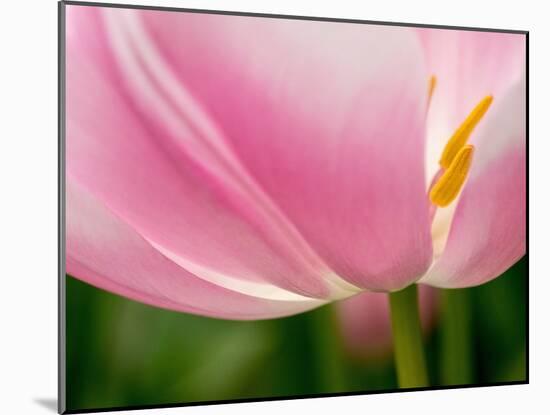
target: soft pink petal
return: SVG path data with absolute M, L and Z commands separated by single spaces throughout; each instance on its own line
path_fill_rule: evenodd
M 143 40 L 143 30 L 153 37 L 157 50 L 179 81 L 213 118 L 246 168 L 311 245 L 338 275 L 357 285 L 378 290 L 394 290 L 409 284 L 425 271 L 431 259 L 431 238 L 424 184 L 424 122 L 427 82 L 420 45 L 415 35 L 406 29 L 378 26 L 229 16 L 150 12 L 137 13 L 147 26 L 132 33 Z
M 431 179 L 438 167 L 439 156 L 446 142 L 479 101 L 487 95 L 493 95 L 494 99 L 493 108 L 503 98 L 509 87 L 519 80 L 525 69 L 525 50 L 526 40 L 524 35 L 518 34 L 424 28 L 417 29 L 423 44 L 429 72 L 437 77 L 437 85 L 432 99 L 428 116 L 428 137 L 427 152 L 429 161 L 427 180 Z M 474 138 L 479 128 L 473 133 Z M 482 120 L 479 127 L 486 121 Z
M 277 317 L 301 312 L 320 305 L 319 301 L 304 298 L 300 301 L 280 301 L 261 299 L 234 292 L 203 280 L 188 272 L 161 254 L 127 224 L 111 212 L 69 176 L 67 185 L 66 208 L 67 212 L 66 229 L 67 273 L 93 285 L 144 303 L 173 310 L 229 319 L 260 319 Z
M 486 124 L 479 134 L 473 141 L 476 151 L 472 168 L 467 182 L 458 203 L 444 252 L 425 277 L 421 281 L 432 285 L 451 288 L 472 286 L 484 283 L 498 276 L 511 266 L 525 254 L 526 244 L 526 95 L 524 79 L 514 86 L 487 116 Z
M 393 342 L 391 328 L 391 321 L 388 296 L 381 293 L 365 292 L 338 303 L 339 315 L 346 348 L 354 356 L 361 358 L 372 358 L 390 355 Z M 427 286 L 419 286 L 419 304 L 422 324 L 425 334 L 432 327 L 435 320 L 437 305 L 436 290 Z
M 170 258 L 203 278 L 231 288 L 242 282 L 270 283 L 303 295 L 323 298 L 332 295 L 324 279 L 330 271 L 255 186 L 253 181 L 231 153 L 231 149 L 217 135 L 214 129 L 196 108 L 190 123 L 174 111 L 173 105 L 160 86 L 152 85 L 146 74 L 145 63 L 135 61 L 147 56 L 137 56 L 125 33 L 115 32 L 127 30 L 123 23 L 112 25 L 110 20 L 102 18 L 98 9 L 70 5 L 68 16 L 67 73 L 67 170 L 96 197 Z M 124 10 L 115 10 L 114 14 L 124 14 Z M 214 137 L 203 137 L 204 131 Z

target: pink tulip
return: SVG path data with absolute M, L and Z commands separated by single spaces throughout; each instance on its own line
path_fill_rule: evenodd
M 340 302 L 338 306 L 338 315 L 345 348 L 350 355 L 361 360 L 369 360 L 389 357 L 392 350 L 393 341 L 390 317 L 390 309 L 387 296 L 381 293 L 365 292 Z M 427 334 L 433 327 L 437 317 L 438 301 L 435 289 L 422 284 L 419 288 L 419 309 L 424 333 Z
M 258 319 L 295 314 L 365 290 L 387 292 L 398 290 L 417 281 L 441 287 L 459 287 L 480 284 L 498 276 L 525 253 L 525 128 L 524 39 L 518 35 L 450 31 L 353 24 L 101 8 L 67 5 L 66 218 L 67 273 L 93 285 L 154 306 L 221 318 Z M 479 100 L 491 93 L 495 100 L 470 137 L 476 153 L 460 196 L 449 207 L 437 208 L 431 203 L 432 177 L 444 173 L 436 168 L 441 148 Z M 438 198 L 443 198 L 459 179 L 446 179 Z M 428 81 L 433 73 L 438 78 L 430 100 Z M 467 163 L 460 164 L 457 175 L 468 173 Z

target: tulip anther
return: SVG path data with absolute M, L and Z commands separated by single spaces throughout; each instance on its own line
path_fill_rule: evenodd
M 492 96 L 488 95 L 479 102 L 466 119 L 459 127 L 448 141 L 444 149 L 439 162 L 440 166 L 444 169 L 448 169 L 461 149 L 465 146 L 473 130 L 485 114 L 493 100 Z
M 443 174 L 431 190 L 429 196 L 432 203 L 440 207 L 446 207 L 457 197 L 467 177 L 472 161 L 474 150 L 474 146 L 470 145 L 465 145 L 459 151 L 449 167 Z
M 429 80 L 428 91 L 428 103 L 430 103 L 436 87 L 437 83 L 437 77 L 434 75 L 432 75 Z
M 467 144 L 469 138 L 474 129 L 486 113 L 493 100 L 492 96 L 488 95 L 480 101 L 454 133 L 448 141 L 442 153 L 439 163 L 441 167 L 440 171 L 434 179 L 435 182 L 429 191 L 429 197 L 433 205 L 440 207 L 446 207 L 455 200 L 464 184 L 471 166 L 474 150 L 474 146 Z M 430 78 L 429 97 L 431 98 L 436 81 L 434 76 Z

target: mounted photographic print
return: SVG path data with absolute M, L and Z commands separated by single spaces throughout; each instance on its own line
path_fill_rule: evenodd
M 60 2 L 60 412 L 70 413 L 119 409 L 129 409 L 527 383 L 527 71 L 527 32 L 365 21 L 72 2 Z

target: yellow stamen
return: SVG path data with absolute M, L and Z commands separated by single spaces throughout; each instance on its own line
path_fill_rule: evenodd
M 428 95 L 428 104 L 430 103 L 437 84 L 437 79 L 435 75 L 432 75 L 429 80 Z
M 430 199 L 433 204 L 442 207 L 448 206 L 458 195 L 467 177 L 472 161 L 474 151 L 474 147 L 471 145 L 467 145 L 461 148 L 448 168 L 432 188 L 429 194 Z
M 455 158 L 467 142 L 469 137 L 476 126 L 487 111 L 493 101 L 493 97 L 489 95 L 481 100 L 451 137 L 447 143 L 444 149 L 439 163 L 442 168 L 447 169 L 451 166 Z

